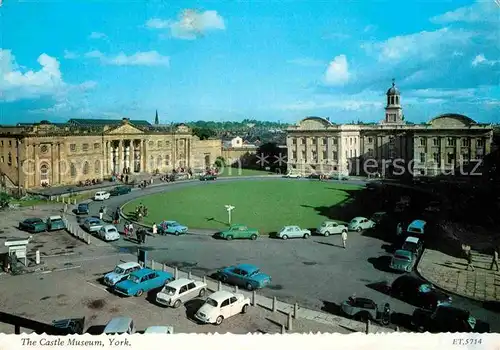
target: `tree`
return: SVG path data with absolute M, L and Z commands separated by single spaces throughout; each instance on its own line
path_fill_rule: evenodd
M 210 137 L 214 137 L 216 134 L 214 130 L 209 128 L 198 127 L 194 127 L 192 130 L 193 135 L 197 136 L 201 140 L 206 140 L 210 138 Z
M 279 148 L 277 144 L 273 142 L 268 142 L 263 144 L 259 147 L 257 151 L 257 155 L 259 158 L 259 165 L 261 168 L 270 167 L 272 171 L 278 168 L 284 170 L 286 167 L 286 151 Z
M 220 156 L 218 157 L 217 157 L 214 163 L 217 168 L 221 168 L 226 166 L 225 165 L 226 163 L 224 158 Z

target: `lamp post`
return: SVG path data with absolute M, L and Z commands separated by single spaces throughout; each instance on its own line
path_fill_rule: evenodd
M 230 205 L 225 205 L 225 207 L 228 212 L 228 222 L 230 226 L 231 224 L 231 213 L 234 208 L 235 210 L 235 207 Z

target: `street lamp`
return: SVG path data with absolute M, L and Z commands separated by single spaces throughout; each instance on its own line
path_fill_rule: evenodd
M 228 222 L 230 226 L 231 224 L 231 213 L 234 208 L 235 210 L 235 207 L 230 205 L 225 205 L 225 207 L 228 212 Z

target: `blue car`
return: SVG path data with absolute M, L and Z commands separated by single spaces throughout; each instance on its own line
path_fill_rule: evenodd
M 181 224 L 175 221 L 162 221 L 158 227 L 158 233 L 164 235 L 169 234 L 173 234 L 177 236 L 181 234 L 186 234 L 188 230 L 188 227 Z
M 84 215 L 88 215 L 89 213 L 89 205 L 86 203 L 79 203 L 76 209 L 76 214 L 79 215 L 83 214 Z
M 270 284 L 271 280 L 270 276 L 264 273 L 260 272 L 259 268 L 253 265 L 249 264 L 239 264 L 239 265 L 227 267 L 218 271 L 218 276 L 221 281 L 225 283 L 229 283 L 235 285 L 241 286 L 251 291 L 255 289 L 262 288 Z
M 149 269 L 150 268 L 144 268 L 130 274 L 127 279 L 117 283 L 114 287 L 114 292 L 127 296 L 135 296 L 140 297 L 144 293 L 154 289 L 163 287 L 167 283 L 174 280 L 174 276 L 167 272 Z

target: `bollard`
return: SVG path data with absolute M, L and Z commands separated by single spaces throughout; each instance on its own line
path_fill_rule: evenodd
M 63 196 L 61 199 L 62 203 L 65 203 L 65 199 Z
M 222 282 L 220 281 L 218 281 L 218 291 L 221 291 L 222 289 Z
M 178 272 L 178 267 L 175 267 L 174 270 L 174 279 L 178 279 L 179 271 Z
M 40 252 L 38 249 L 36 252 L 36 258 L 35 262 L 37 266 L 38 265 L 40 264 Z
M 281 334 L 286 334 L 286 331 L 285 326 L 283 323 L 281 329 Z
M 166 272 L 167 270 L 167 266 L 164 262 L 162 265 L 163 265 L 162 268 L 163 272 Z
M 203 282 L 206 286 L 207 283 L 207 279 L 206 276 L 203 276 Z
M 155 262 L 152 258 L 151 263 L 151 269 L 154 270 L 155 268 Z
M 256 292 L 254 289 L 252 292 L 252 306 L 256 306 Z
M 287 327 L 288 331 L 292 331 L 293 329 L 292 313 L 288 313 Z
M 275 312 L 277 311 L 277 298 L 275 297 L 273 297 L 272 302 L 272 311 Z
M 368 319 L 366 323 L 366 334 L 370 334 L 371 323 L 369 319 Z
M 189 279 L 192 279 L 192 273 L 190 269 L 188 272 L 187 278 Z
M 56 202 L 59 202 L 59 196 L 56 196 Z
M 296 318 L 298 317 L 298 303 L 295 303 L 294 306 L 293 317 Z
M 76 205 L 76 199 L 74 199 L 73 202 L 74 205 Z
M 238 293 L 238 287 L 236 284 L 234 287 L 234 293 Z
M 86 242 L 89 246 L 91 243 L 90 235 L 88 233 L 87 236 Z
M 399 326 L 396 326 L 395 329 L 396 332 L 399 332 Z

